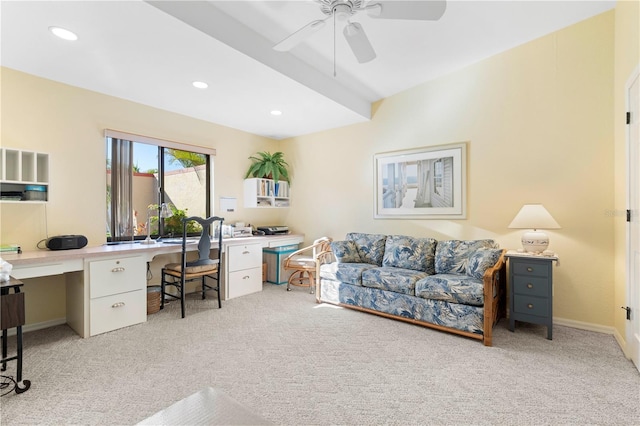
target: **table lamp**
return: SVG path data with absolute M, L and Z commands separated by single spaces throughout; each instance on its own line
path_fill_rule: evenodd
M 540 253 L 547 249 L 549 243 L 549 239 L 546 233 L 539 231 L 539 229 L 561 229 L 559 225 L 542 204 L 525 204 L 520 210 L 511 223 L 507 228 L 524 229 L 533 229 L 524 233 L 521 239 L 524 251 L 532 253 Z
M 155 244 L 156 242 L 155 240 L 151 239 L 150 234 L 150 230 L 151 226 L 150 222 L 151 216 L 151 212 L 155 211 L 155 208 L 148 208 L 147 231 L 147 238 L 140 243 L 145 244 Z M 162 203 L 160 209 L 159 218 L 167 218 L 172 216 L 173 214 L 171 210 L 166 203 Z

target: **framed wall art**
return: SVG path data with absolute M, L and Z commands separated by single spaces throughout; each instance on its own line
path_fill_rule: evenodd
M 411 219 L 466 219 L 466 143 L 455 144 L 427 147 L 378 154 L 374 155 L 375 185 L 375 197 L 374 218 Z

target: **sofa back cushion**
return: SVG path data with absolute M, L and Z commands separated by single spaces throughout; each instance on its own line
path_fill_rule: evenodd
M 358 233 L 348 233 L 346 236 L 346 240 L 352 241 L 355 243 L 358 254 L 360 258 L 360 262 L 373 264 L 378 266 L 382 265 L 385 247 L 386 235 Z
M 491 267 L 494 266 L 499 259 L 502 253 L 502 249 L 480 248 L 470 254 L 467 266 L 466 275 L 473 278 L 482 279 L 486 270 Z
M 435 254 L 435 270 L 436 274 L 457 274 L 462 275 L 466 274 L 467 266 L 470 254 L 480 248 L 498 248 L 497 244 L 494 240 L 486 239 L 484 240 L 444 240 L 437 243 Z
M 434 260 L 437 241 L 432 238 L 417 238 L 408 236 L 396 235 L 391 235 L 386 238 L 386 242 L 382 266 L 387 267 L 393 267 L 425 272 L 431 275 L 435 273 L 435 269 Z

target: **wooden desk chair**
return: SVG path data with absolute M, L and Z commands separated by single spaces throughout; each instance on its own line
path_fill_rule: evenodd
M 328 237 L 323 237 L 314 241 L 312 245 L 305 247 L 294 252 L 284 259 L 283 266 L 284 270 L 293 270 L 293 271 L 287 282 L 287 291 L 291 291 L 291 285 L 297 286 L 310 287 L 310 293 L 314 294 L 315 282 L 315 275 L 318 264 L 318 255 L 323 252 L 329 250 L 332 239 Z
M 181 300 L 181 310 L 182 318 L 185 318 L 185 283 L 196 280 L 201 280 L 201 290 L 197 291 L 202 293 L 202 299 L 205 299 L 207 291 L 216 291 L 218 296 L 218 305 L 221 309 L 220 280 L 220 265 L 222 241 L 222 225 L 224 218 L 213 216 L 206 219 L 194 216 L 182 219 L 183 227 L 181 263 L 174 263 L 166 264 L 162 270 L 161 289 L 161 305 L 160 310 L 164 308 L 165 296 Z M 202 231 L 198 245 L 197 260 L 187 262 L 187 223 L 194 221 L 201 225 Z M 219 222 L 218 243 L 218 248 L 214 257 L 210 256 L 211 242 L 209 229 L 214 222 Z M 166 293 L 166 286 L 173 286 L 178 294 Z M 207 278 L 216 282 L 214 286 L 206 283 Z

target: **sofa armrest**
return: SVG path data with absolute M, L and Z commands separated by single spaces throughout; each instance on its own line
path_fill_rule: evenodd
M 487 268 L 483 276 L 484 314 L 484 328 L 483 333 L 484 337 L 483 341 L 485 346 L 492 346 L 492 334 L 493 326 L 506 314 L 506 273 L 505 250 L 503 250 L 497 262 L 492 267 Z

